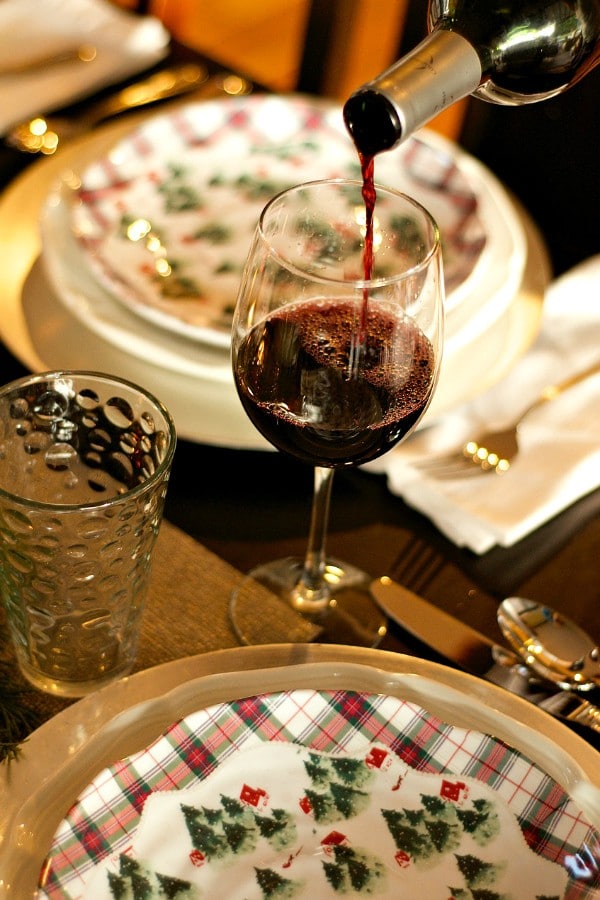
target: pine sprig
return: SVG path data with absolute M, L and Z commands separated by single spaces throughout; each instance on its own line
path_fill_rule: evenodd
M 39 724 L 39 714 L 23 703 L 24 696 L 32 692 L 28 689 L 16 686 L 10 683 L 5 673 L 0 671 L 0 763 L 6 762 L 7 764 L 18 759 L 22 745 L 26 740 L 28 736 Z

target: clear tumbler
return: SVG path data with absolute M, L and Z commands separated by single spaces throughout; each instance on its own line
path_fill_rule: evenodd
M 31 375 L 0 388 L 0 590 L 20 667 L 26 678 L 39 689 L 65 697 L 80 697 L 129 672 L 135 660 L 141 615 L 148 586 L 153 549 L 159 528 L 177 438 L 172 418 L 161 402 L 134 384 L 101 373 L 64 371 Z

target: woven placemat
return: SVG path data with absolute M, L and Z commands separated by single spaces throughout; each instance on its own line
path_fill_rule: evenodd
M 179 658 L 240 645 L 229 620 L 228 609 L 231 592 L 243 577 L 241 573 L 198 542 L 167 521 L 163 521 L 154 552 L 150 589 L 143 615 L 138 652 L 134 672 Z M 284 624 L 291 619 L 297 626 L 304 627 L 298 616 L 287 609 L 268 593 L 257 588 L 257 613 L 265 622 L 265 643 L 285 640 Z M 40 724 L 72 702 L 47 695 L 33 689 L 23 694 L 23 703 L 37 713 Z M 6 667 L 12 684 L 28 688 L 18 669 L 3 610 L 0 603 L 0 660 Z M 306 640 L 311 636 L 308 628 Z

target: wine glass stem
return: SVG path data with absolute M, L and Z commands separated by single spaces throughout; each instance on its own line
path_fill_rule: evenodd
M 314 490 L 308 544 L 301 577 L 293 592 L 292 603 L 294 607 L 305 614 L 316 615 L 327 608 L 330 597 L 330 591 L 324 577 L 326 568 L 326 542 L 334 468 L 316 467 L 314 477 Z

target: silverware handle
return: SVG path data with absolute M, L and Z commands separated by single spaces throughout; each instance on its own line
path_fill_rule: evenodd
M 536 400 L 525 410 L 520 419 L 539 406 L 553 399 L 570 388 L 592 376 L 600 372 L 600 361 L 597 361 L 582 371 L 571 376 L 555 384 L 550 385 L 544 388 Z
M 22 63 L 6 64 L 0 65 L 0 76 L 8 75 L 12 76 L 39 72 L 57 65 L 78 60 L 83 63 L 92 63 L 96 56 L 96 48 L 89 44 L 84 44 L 70 48 L 48 55 L 41 55 Z
M 208 71 L 202 66 L 191 63 L 162 70 L 144 79 L 122 89 L 91 107 L 83 118 L 90 127 L 120 113 L 147 105 L 163 99 L 178 96 L 193 90 L 209 80 Z
M 600 734 L 600 708 L 588 700 L 573 692 L 565 691 L 560 691 L 541 701 L 537 706 L 547 712 L 566 721 L 577 723 L 590 728 Z

